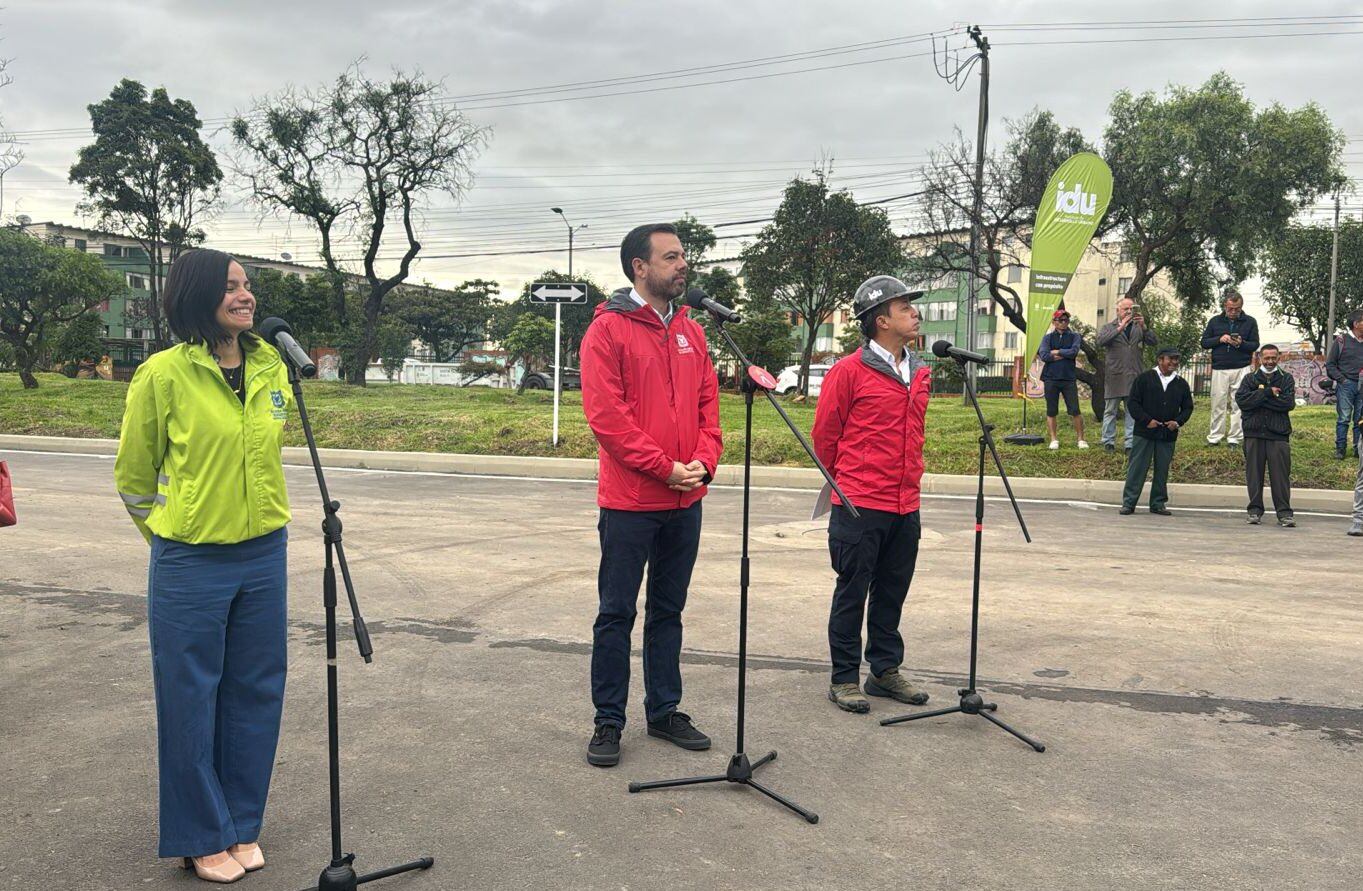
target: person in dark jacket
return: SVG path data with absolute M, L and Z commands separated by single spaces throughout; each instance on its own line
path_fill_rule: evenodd
M 828 626 L 832 671 L 828 698 L 846 712 L 869 712 L 869 701 L 858 686 L 862 659 L 861 628 L 865 617 L 866 635 L 865 658 L 871 670 L 864 687 L 865 693 L 915 705 L 927 702 L 928 694 L 916 688 L 899 671 L 905 652 L 898 626 L 914 571 L 921 534 L 919 485 L 923 471 L 924 420 L 930 394 L 930 369 L 908 346 L 917 335 L 921 317 L 911 301 L 924 292 L 912 291 L 895 277 L 874 275 L 858 288 L 852 304 L 867 342 L 859 351 L 836 362 L 822 383 L 812 434 L 815 451 L 861 516 L 855 518 L 835 495 L 828 528 L 831 565 L 837 574 Z
M 1224 439 L 1231 446 L 1239 445 L 1243 438 L 1240 410 L 1233 397 L 1240 383 L 1250 372 L 1252 359 L 1259 347 L 1259 334 L 1256 321 L 1243 312 L 1243 299 L 1236 289 L 1226 290 L 1223 300 L 1223 312 L 1209 319 L 1202 336 L 1201 347 L 1211 351 L 1211 413 L 1207 444 L 1218 445 Z
M 1097 345 L 1105 349 L 1104 396 L 1105 403 L 1101 435 L 1104 448 L 1109 451 L 1115 451 L 1117 412 L 1126 401 L 1132 381 L 1144 370 L 1143 349 L 1145 345 L 1155 346 L 1157 342 L 1156 335 L 1148 327 L 1139 309 L 1130 298 L 1124 297 L 1116 302 L 1117 319 L 1104 325 L 1099 331 L 1096 338 Z M 1128 409 L 1125 413 L 1124 428 L 1124 449 L 1129 452 L 1133 446 L 1134 421 Z
M 722 446 L 718 414 L 718 384 L 702 327 L 671 302 L 684 292 L 688 267 L 676 229 L 667 223 L 635 227 L 622 242 L 620 262 L 633 283 L 599 306 L 580 347 L 583 410 L 599 445 L 598 526 L 602 553 L 598 577 L 599 609 L 593 630 L 591 677 L 596 727 L 588 747 L 588 762 L 599 767 L 618 764 L 630 676 L 630 643 L 639 589 L 647 566 L 648 580 L 643 642 L 644 704 L 649 734 L 690 750 L 709 749 L 710 741 L 678 707 L 683 692 L 679 664 L 682 641 L 682 613 L 698 548 L 701 524 L 701 499 L 717 468 Z
M 1360 418 L 1363 414 L 1363 398 L 1360 394 L 1360 378 L 1363 373 L 1363 310 L 1354 310 L 1346 319 L 1346 331 L 1335 336 L 1327 350 L 1326 373 L 1335 384 L 1337 415 L 1335 446 L 1335 457 L 1342 460 L 1346 457 L 1350 438 L 1352 438 L 1354 456 L 1359 458 Z
M 1062 394 L 1077 437 L 1077 448 L 1088 449 L 1079 404 L 1076 377 L 1076 358 L 1082 348 L 1082 337 L 1069 329 L 1070 313 L 1060 308 L 1053 313 L 1054 328 L 1042 337 L 1036 356 L 1044 362 L 1041 374 L 1047 411 L 1047 428 L 1050 439 L 1049 449 L 1055 450 L 1060 447 L 1057 430 L 1058 403 Z
M 1156 368 L 1143 372 L 1132 384 L 1127 406 L 1135 421 L 1135 436 L 1123 494 L 1123 502 L 1119 512 L 1126 515 L 1133 514 L 1141 495 L 1147 472 L 1153 460 L 1154 468 L 1149 502 L 1151 513 L 1169 516 L 1167 482 L 1179 430 L 1192 417 L 1194 405 L 1190 387 L 1177 373 L 1182 354 L 1176 348 L 1166 347 L 1159 350 Z
M 1234 396 L 1242 412 L 1248 495 L 1247 522 L 1252 525 L 1260 524 L 1264 511 L 1263 492 L 1265 465 L 1270 478 L 1272 496 L 1279 526 L 1295 526 L 1290 500 L 1291 455 L 1289 442 L 1292 430 L 1289 413 L 1295 408 L 1295 382 L 1292 375 L 1279 368 L 1279 350 L 1275 345 L 1267 344 L 1260 349 L 1260 368 L 1243 379 Z

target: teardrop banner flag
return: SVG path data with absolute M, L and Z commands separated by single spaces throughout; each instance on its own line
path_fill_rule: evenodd
M 1027 330 L 1025 361 L 1030 363 L 1051 323 L 1051 316 L 1059 304 L 1078 264 L 1108 207 L 1112 195 L 1113 177 L 1108 165 L 1096 153 L 1075 154 L 1063 163 L 1049 181 L 1037 210 L 1033 239 L 1026 314 Z

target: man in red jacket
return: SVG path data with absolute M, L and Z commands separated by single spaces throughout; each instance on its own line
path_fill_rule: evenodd
M 621 265 L 634 287 L 619 290 L 598 307 L 580 348 L 584 414 L 598 442 L 599 466 L 598 498 L 601 559 L 598 578 L 599 610 L 594 626 L 591 674 L 596 727 L 588 747 L 587 762 L 599 766 L 617 765 L 629 686 L 631 637 L 639 589 L 647 565 L 648 575 L 643 642 L 644 704 L 649 734 L 690 750 L 708 750 L 711 741 L 677 708 L 683 695 L 679 664 L 682 639 L 682 613 L 699 542 L 702 500 L 723 451 L 718 414 L 718 384 L 702 327 L 688 316 L 688 307 L 673 308 L 672 302 L 684 292 L 688 267 L 675 227 L 664 223 L 637 227 L 621 243 Z
M 829 545 L 832 565 L 837 574 L 829 621 L 832 680 L 828 696 L 843 711 L 867 713 L 871 705 L 859 687 L 863 616 L 867 631 L 865 656 L 870 668 L 864 693 L 917 705 L 929 698 L 899 673 L 905 650 L 898 626 L 916 562 L 921 529 L 919 515 L 925 415 L 930 393 L 930 368 L 908 347 L 918 334 L 920 316 L 910 301 L 922 295 L 892 276 L 874 276 L 859 287 L 852 303 L 867 342 L 859 351 L 838 361 L 824 376 L 812 433 L 816 452 L 861 515 L 855 519 L 835 495 L 829 523 Z

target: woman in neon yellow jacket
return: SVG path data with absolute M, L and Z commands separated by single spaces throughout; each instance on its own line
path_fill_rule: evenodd
M 285 366 L 276 350 L 253 334 L 255 302 L 243 267 L 224 252 L 193 249 L 175 260 L 165 282 L 164 314 L 180 343 L 149 358 L 137 370 L 128 391 L 115 472 L 116 487 L 138 529 L 151 545 L 148 591 L 149 628 L 157 711 L 161 857 L 179 857 L 203 879 L 228 883 L 265 864 L 258 841 L 279 732 L 286 668 L 287 525 L 290 515 L 281 461 L 283 426 L 293 407 Z

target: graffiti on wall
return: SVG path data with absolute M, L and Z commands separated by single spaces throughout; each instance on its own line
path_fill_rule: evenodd
M 1280 367 L 1293 375 L 1299 404 L 1319 405 L 1325 403 L 1327 395 L 1331 393 L 1327 376 L 1325 372 L 1323 357 L 1311 357 L 1309 358 L 1290 358 L 1280 361 Z

